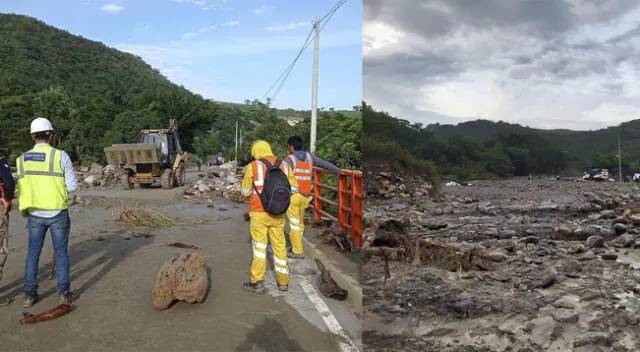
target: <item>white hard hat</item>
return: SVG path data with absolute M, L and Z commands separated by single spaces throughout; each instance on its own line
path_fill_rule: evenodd
M 41 117 L 36 117 L 31 123 L 30 129 L 30 133 L 33 134 L 38 132 L 53 131 L 53 127 L 51 123 L 48 119 Z

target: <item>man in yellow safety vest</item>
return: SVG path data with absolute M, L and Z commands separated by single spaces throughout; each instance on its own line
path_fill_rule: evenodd
M 52 241 L 54 252 L 58 294 L 60 303 L 69 304 L 73 301 L 74 295 L 70 288 L 70 267 L 68 251 L 68 245 L 71 223 L 68 211 L 68 202 L 69 194 L 77 189 L 77 181 L 72 162 L 67 153 L 50 145 L 55 130 L 47 118 L 38 117 L 31 122 L 30 132 L 36 146 L 16 159 L 17 174 L 18 208 L 22 216 L 27 217 L 28 239 L 28 252 L 25 264 L 25 277 L 24 286 L 25 300 L 23 305 L 26 309 L 38 301 L 38 286 L 37 281 L 39 261 L 47 230 L 51 232 Z
M 298 136 L 291 136 L 287 141 L 290 154 L 286 160 L 292 168 L 299 186 L 299 193 L 292 195 L 290 207 L 287 212 L 287 218 L 289 225 L 289 237 L 291 244 L 291 249 L 288 254 L 288 258 L 295 259 L 304 259 L 302 239 L 304 230 L 304 215 L 313 198 L 312 194 L 313 184 L 312 178 L 314 166 L 339 174 L 343 172 L 339 167 L 312 154 L 303 151 L 303 139 Z

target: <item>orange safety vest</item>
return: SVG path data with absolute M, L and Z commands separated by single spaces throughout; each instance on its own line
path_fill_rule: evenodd
M 298 182 L 299 186 L 299 192 L 302 194 L 311 194 L 313 187 L 312 181 L 313 169 L 313 161 L 312 157 L 310 153 L 306 153 L 307 157 L 306 161 L 301 161 L 296 158 L 293 154 L 288 157 L 293 161 L 294 174 Z
M 251 212 L 265 212 L 258 192 L 262 192 L 264 185 L 264 181 L 267 168 L 265 164 L 264 164 L 258 160 L 254 160 L 252 163 L 252 177 L 253 183 L 255 188 L 250 196 L 249 203 L 249 207 Z M 282 161 L 280 167 L 281 170 L 288 176 L 289 167 L 286 162 Z M 263 158 L 273 164 L 276 162 L 277 158 L 274 156 L 267 156 Z

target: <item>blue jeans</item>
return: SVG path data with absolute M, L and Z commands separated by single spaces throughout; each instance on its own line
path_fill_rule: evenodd
M 27 223 L 28 233 L 28 252 L 25 265 L 24 292 L 26 296 L 37 296 L 38 284 L 37 279 L 38 273 L 39 261 L 47 230 L 50 230 L 55 257 L 55 261 L 57 284 L 56 288 L 59 293 L 67 293 L 70 289 L 70 264 L 68 250 L 68 242 L 71 224 L 68 210 L 64 210 L 52 218 L 46 218 L 29 215 Z

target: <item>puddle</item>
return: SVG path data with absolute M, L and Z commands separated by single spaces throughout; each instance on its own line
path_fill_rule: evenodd
M 395 202 L 391 204 L 391 207 L 397 209 L 403 209 L 408 207 L 409 205 L 409 203 L 405 202 Z

